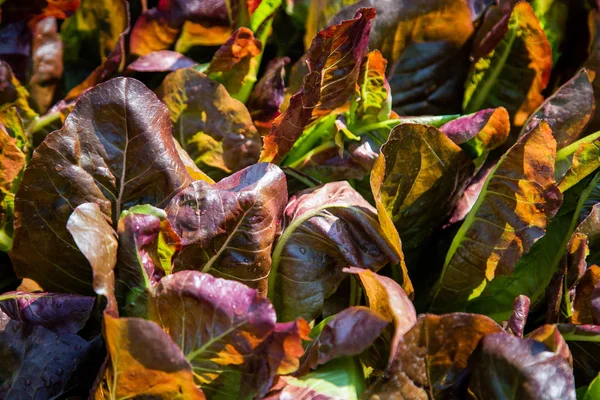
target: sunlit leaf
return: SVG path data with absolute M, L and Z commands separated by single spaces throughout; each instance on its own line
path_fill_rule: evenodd
M 487 285 L 497 277 L 505 275 L 510 276 L 515 270 L 517 262 L 545 232 L 548 222 L 556 213 L 562 201 L 562 195 L 555 186 L 554 175 L 554 166 L 556 142 L 548 125 L 542 122 L 538 127 L 526 134 L 503 156 L 487 179 L 477 201 L 454 238 L 446 257 L 442 274 L 433 292 L 433 309 L 439 310 L 464 307 L 468 302 L 479 297 Z M 512 308 L 513 295 L 508 306 Z

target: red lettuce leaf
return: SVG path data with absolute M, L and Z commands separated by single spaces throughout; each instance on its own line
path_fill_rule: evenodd
M 322 31 L 315 37 L 307 54 L 308 75 L 304 77 L 302 88 L 291 98 L 289 108 L 275 120 L 272 131 L 265 138 L 261 160 L 277 162 L 281 161 L 303 132 L 304 128 L 318 116 L 326 114 L 332 110 L 345 104 L 354 93 L 357 80 L 359 75 L 361 62 L 368 49 L 368 38 L 372 21 L 375 17 L 375 10 L 371 8 L 365 8 L 357 11 L 354 19 L 341 22 Z
M 271 268 L 271 254 L 273 243 L 278 232 L 281 218 L 287 199 L 287 192 L 285 175 L 277 166 L 265 163 L 259 163 L 238 172 L 213 185 L 200 181 L 195 181 L 187 188 L 175 196 L 166 209 L 169 220 L 174 230 L 181 239 L 181 251 L 174 260 L 174 271 L 192 269 L 210 273 L 219 277 L 238 280 L 252 287 L 259 288 L 262 293 L 266 293 L 268 276 Z
M 469 391 L 473 394 L 475 399 L 522 399 L 575 400 L 575 385 L 570 366 L 566 359 L 549 351 L 542 343 L 528 339 L 521 339 L 505 333 L 492 333 L 484 337 L 471 359 L 473 372 L 469 384 Z
M 0 308 L 13 320 L 31 325 L 41 326 L 59 335 L 66 334 L 75 334 L 82 329 L 90 317 L 94 304 L 94 297 L 65 294 L 43 293 L 29 293 L 16 291 L 0 294 Z
M 72 211 L 83 203 L 92 202 L 98 205 L 103 214 L 112 221 L 112 226 L 116 227 L 121 211 L 137 204 L 144 203 L 164 206 L 174 194 L 188 185 L 191 179 L 179 157 L 172 138 L 168 111 L 152 92 L 138 81 L 128 78 L 117 78 L 94 88 L 80 98 L 61 130 L 50 134 L 36 150 L 26 170 L 15 200 L 15 227 L 14 246 L 10 256 L 18 276 L 32 278 L 48 291 L 92 294 L 92 272 L 87 260 L 77 248 L 66 226 Z

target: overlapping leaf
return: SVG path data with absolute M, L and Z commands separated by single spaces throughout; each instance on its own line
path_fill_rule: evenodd
M 122 398 L 143 397 L 158 399 L 186 399 L 199 400 L 206 398 L 200 389 L 195 386 L 192 367 L 181 351 L 168 335 L 154 322 L 136 318 L 115 318 L 105 314 L 104 323 L 104 333 L 110 361 L 104 373 L 103 380 L 93 394 L 95 400 Z
M 529 118 L 523 128 L 523 133 L 534 128 L 542 120 L 546 121 L 549 125 L 557 142 L 557 149 L 561 149 L 578 139 L 589 122 L 595 111 L 595 105 L 592 82 L 595 74 L 593 72 L 583 69 L 566 83 L 562 86 L 539 107 Z
M 385 167 L 385 172 L 374 169 L 371 179 L 378 179 L 381 183 L 380 199 L 386 211 L 390 216 L 403 240 L 403 248 L 413 250 L 419 246 L 443 220 L 452 209 L 474 172 L 474 165 L 469 157 L 441 131 L 433 127 L 408 123 L 400 125 L 393 129 L 387 142 L 382 146 L 380 156 Z M 439 205 L 439 199 L 444 199 L 444 205 Z
M 67 73 L 66 89 L 69 91 L 65 99 L 70 100 L 75 99 L 87 89 L 110 78 L 115 74 L 122 71 L 125 65 L 125 37 L 129 31 L 129 3 L 123 0 L 82 0 L 82 4 L 73 15 L 66 20 L 61 27 L 61 36 L 64 46 L 64 66 Z
M 515 126 L 522 126 L 530 115 L 543 101 L 542 92 L 548 83 L 552 64 L 550 45 L 531 6 L 525 2 L 519 2 L 514 7 L 511 13 L 504 16 L 491 30 L 487 38 L 475 52 L 479 54 L 477 60 L 471 69 L 466 87 L 463 108 L 466 112 L 471 113 L 483 108 L 501 106 L 507 109 Z
M 443 272 L 434 290 L 433 308 L 438 310 L 464 306 L 470 301 L 479 296 L 489 282 L 497 276 L 511 275 L 519 258 L 529 251 L 531 247 L 544 233 L 550 219 L 555 215 L 563 197 L 554 184 L 555 141 L 547 124 L 542 122 L 538 127 L 523 136 L 500 160 L 488 178 L 477 201 L 454 238 L 446 257 Z M 512 296 L 509 307 L 513 306 L 511 301 L 517 296 Z
M 305 76 L 301 90 L 292 97 L 289 106 L 285 112 L 275 120 L 272 131 L 266 136 L 263 150 L 261 156 L 261 160 L 279 162 L 292 147 L 306 126 L 318 116 L 343 105 L 349 100 L 354 91 L 354 87 L 359 75 L 361 62 L 368 46 L 368 37 L 372 20 L 375 16 L 375 10 L 371 8 L 358 10 L 353 20 L 345 21 L 320 32 L 315 38 L 307 54 L 308 75 Z
M 168 219 L 174 230 L 181 239 L 181 251 L 174 260 L 174 270 L 192 269 L 210 273 L 220 277 L 239 280 L 266 293 L 268 276 L 271 268 L 271 253 L 274 240 L 280 229 L 280 222 L 287 199 L 285 174 L 273 164 L 259 163 L 238 172 L 213 185 L 200 181 L 195 181 L 187 188 L 175 196 L 166 209 Z
M 161 326 L 181 349 L 192 366 L 197 384 L 208 384 L 214 381 L 222 374 L 233 373 L 236 367 L 241 368 L 261 343 L 275 327 L 276 316 L 273 307 L 267 299 L 259 295 L 258 291 L 247 287 L 241 283 L 217 278 L 195 271 L 182 271 L 164 278 L 150 291 L 147 317 Z
M 402 337 L 415 325 L 417 318 L 414 306 L 402 288 L 395 281 L 390 278 L 376 274 L 369 270 L 363 270 L 356 268 L 348 268 L 345 272 L 356 274 L 364 290 L 368 306 L 393 324 L 387 326 L 380 337 L 383 341 L 383 346 L 376 344 L 376 352 L 385 354 L 389 352 L 388 359 L 386 360 L 387 365 L 391 364 L 395 357 Z M 380 359 L 384 357 L 378 354 Z
M 192 69 L 182 69 L 167 75 L 159 91 L 159 96 L 169 109 L 173 123 L 173 135 L 190 155 L 200 169 L 217 178 L 223 177 L 226 173 L 235 172 L 257 161 L 260 150 L 260 137 L 245 106 L 230 96 L 225 88 L 205 75 Z
M 92 293 L 92 272 L 86 259 L 81 253 L 66 228 L 67 220 L 76 207 L 87 202 L 96 203 L 115 228 L 122 210 L 140 203 L 163 205 L 177 192 L 189 184 L 190 178 L 180 160 L 171 135 L 168 111 L 153 93 L 136 80 L 125 78 L 118 78 L 93 88 L 81 97 L 60 131 L 50 134 L 36 150 L 25 172 L 15 203 L 15 239 L 11 256 L 15 269 L 20 276 L 34 279 L 47 290 L 85 294 Z
M 485 316 L 473 314 L 454 313 L 438 316 L 429 314 L 421 315 L 412 329 L 405 334 L 401 342 L 394 362 L 384 378 L 367 391 L 365 397 L 369 399 L 388 398 L 396 393 L 401 393 L 403 398 L 418 399 L 429 399 L 441 397 L 453 397 L 457 396 L 455 385 L 467 366 L 468 359 L 482 338 L 489 334 L 502 331 L 501 327 Z
M 520 339 L 505 333 L 493 333 L 485 336 L 473 356 L 473 373 L 469 382 L 469 390 L 476 399 L 536 399 L 540 398 L 549 399 L 575 399 L 575 389 L 574 382 L 570 367 L 566 359 L 549 351 L 542 343 L 526 339 Z
M 346 182 L 335 182 L 301 192 L 290 200 L 284 214 L 283 232 L 273 252 L 273 265 L 269 281 L 269 297 L 273 302 L 281 320 L 288 321 L 300 316 L 310 321 L 319 315 L 325 299 L 333 294 L 346 275 L 341 269 L 352 266 L 377 270 L 389 263 L 398 263 L 401 256 L 386 237 L 379 223 L 376 210 L 365 200 Z

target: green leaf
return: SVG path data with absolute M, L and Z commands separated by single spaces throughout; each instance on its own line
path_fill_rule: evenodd
M 386 73 L 387 62 L 378 50 L 374 50 L 366 55 L 362 63 L 358 81 L 356 97 L 351 104 L 349 124 L 350 129 L 389 119 L 391 110 L 391 91 L 385 75 Z
M 596 400 L 600 399 L 600 373 L 590 384 L 584 394 L 582 400 Z
M 276 384 L 268 398 L 273 400 L 318 398 L 325 400 L 333 400 L 337 399 L 352 400 L 358 400 L 366 387 L 365 381 L 362 368 L 358 360 L 352 357 L 344 357 L 342 358 L 334 359 L 310 373 L 300 377 L 285 376 L 280 378 L 280 382 Z
M 567 20 L 569 16 L 569 0 L 532 0 L 531 5 L 540 22 L 542 28 L 548 39 L 551 48 L 553 65 L 555 65 L 562 54 L 561 46 L 567 29 Z

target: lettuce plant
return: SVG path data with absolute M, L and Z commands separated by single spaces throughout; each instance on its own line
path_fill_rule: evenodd
M 5 0 L 0 3 L 0 399 L 350 399 L 598 399 L 600 392 L 600 134 L 596 109 L 600 8 L 585 0 L 404 0 L 230 0 L 188 1 L 80 0 L 24 2 Z

